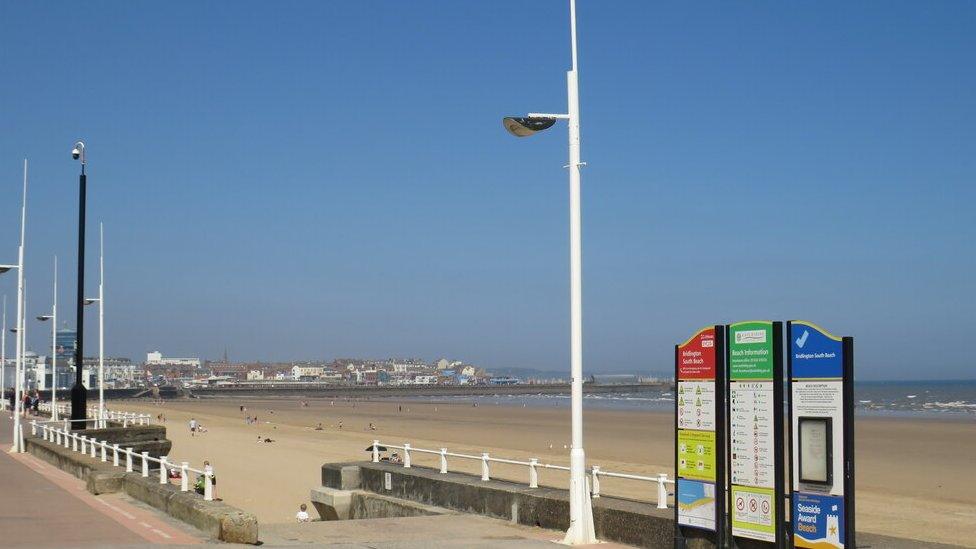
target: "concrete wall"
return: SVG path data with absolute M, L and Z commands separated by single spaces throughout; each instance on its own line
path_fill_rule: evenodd
M 343 490 L 361 490 L 458 511 L 500 518 L 527 525 L 557 530 L 567 530 L 569 525 L 569 504 L 567 490 L 543 487 L 533 489 L 521 484 L 498 480 L 482 481 L 476 476 L 459 473 L 440 474 L 436 469 L 413 467 L 409 469 L 387 463 L 358 462 L 354 463 L 324 464 L 322 468 L 322 483 L 325 487 Z M 674 526 L 672 510 L 658 510 L 654 505 L 608 497 L 593 499 L 594 526 L 599 539 L 644 547 L 673 547 Z M 688 547 L 712 547 L 706 540 L 694 540 Z M 390 490 L 386 488 L 386 474 L 390 474 Z
M 256 544 L 258 540 L 258 523 L 254 516 L 222 502 L 206 501 L 193 491 L 183 492 L 170 483 L 159 484 L 158 467 L 147 478 L 142 477 L 140 472 L 126 473 L 124 467 L 113 467 L 110 452 L 108 462 L 101 462 L 99 457 L 94 459 L 37 437 L 25 437 L 25 448 L 31 454 L 85 481 L 88 491 L 94 494 L 112 493 L 121 491 L 155 508 L 196 527 L 218 540 L 234 543 Z M 157 425 L 151 428 L 135 427 L 120 429 L 88 430 L 102 440 L 102 430 L 106 438 L 111 437 L 132 446 L 136 444 L 161 444 L 165 442 L 167 453 L 171 444 L 168 440 L 152 440 L 161 432 L 165 438 L 165 429 Z M 135 471 L 141 471 L 141 464 L 134 463 Z M 116 431 L 134 431 L 128 434 Z

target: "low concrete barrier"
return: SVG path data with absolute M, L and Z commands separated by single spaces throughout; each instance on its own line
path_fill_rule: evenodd
M 253 544 L 258 543 L 258 524 L 255 516 L 222 502 L 214 501 L 204 501 L 201 496 L 192 492 L 182 492 L 172 484 L 160 484 L 158 475 L 154 474 L 144 478 L 137 472 L 127 473 L 108 462 L 102 462 L 37 437 L 26 437 L 25 442 L 26 451 L 47 462 L 85 481 L 89 492 L 96 494 L 122 492 L 176 518 L 194 526 L 216 539 L 227 542 Z M 143 444 L 163 445 L 169 450 L 170 440 L 142 440 Z M 141 443 L 134 439 L 135 433 L 128 433 L 124 443 L 130 446 Z M 112 429 L 97 430 L 100 440 L 104 431 L 112 431 Z M 129 432 L 136 428 L 130 427 L 120 431 Z
M 549 487 L 530 488 L 525 485 L 499 480 L 482 481 L 479 477 L 461 473 L 441 473 L 435 469 L 415 466 L 408 469 L 390 463 L 355 462 L 349 463 L 326 464 L 322 466 L 322 485 L 328 488 L 350 491 L 354 494 L 359 490 L 452 510 L 504 519 L 521 524 L 557 530 L 567 530 L 569 525 L 568 491 Z M 673 545 L 673 510 L 658 510 L 655 505 L 604 496 L 593 501 L 594 526 L 599 539 L 644 547 L 669 547 Z M 707 540 L 689 540 L 689 549 L 701 549 L 713 547 Z

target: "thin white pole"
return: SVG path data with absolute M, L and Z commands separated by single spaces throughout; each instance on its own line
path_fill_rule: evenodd
M 56 398 L 57 384 L 57 346 L 56 342 L 57 326 L 57 308 L 58 286 L 58 268 L 57 257 L 55 254 L 54 261 L 54 297 L 52 315 L 52 372 L 51 405 L 52 409 L 51 416 L 51 420 L 57 420 L 57 402 Z
M 104 286 L 104 250 L 103 225 L 100 221 L 100 272 L 99 295 L 99 417 L 102 423 L 101 427 L 105 428 L 104 419 L 104 412 L 105 408 L 104 401 L 104 294 L 103 290 Z
M 23 367 L 23 347 L 25 342 L 23 338 L 24 312 L 24 255 L 26 224 L 26 209 L 28 174 L 28 161 L 25 157 L 24 163 L 22 209 L 21 240 L 18 252 L 18 277 L 17 282 L 18 290 L 17 319 L 16 356 L 15 368 L 16 372 L 13 442 L 12 453 L 21 452 L 19 434 L 20 427 L 20 416 L 22 404 L 22 394 L 21 371 Z
M 567 72 L 567 85 L 569 136 L 569 167 L 570 249 L 571 315 L 571 378 L 572 446 L 570 458 L 570 526 L 563 542 L 570 544 L 591 544 L 596 542 L 589 491 L 586 482 L 585 457 L 583 445 L 582 384 L 582 334 L 581 205 L 580 117 L 579 106 L 577 66 L 576 19 L 575 0 L 570 0 L 571 45 L 572 49 L 572 70 Z
M 0 332 L 0 399 L 6 400 L 5 387 L 6 350 L 6 330 L 7 332 L 6 319 L 7 297 L 5 293 L 3 296 L 2 327 L 2 332 Z

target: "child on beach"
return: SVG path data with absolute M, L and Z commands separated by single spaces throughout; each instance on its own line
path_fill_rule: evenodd
M 300 505 L 300 509 L 296 515 L 296 520 L 301 523 L 310 522 L 310 517 L 307 511 L 307 507 L 304 503 Z
M 191 437 L 194 437 L 197 430 L 197 421 L 193 418 L 192 417 L 189 423 L 189 428 L 191 433 Z

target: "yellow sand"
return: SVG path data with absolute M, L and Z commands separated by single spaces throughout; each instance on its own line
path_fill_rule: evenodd
M 535 456 L 542 463 L 568 465 L 569 410 L 565 403 L 550 407 L 520 407 L 480 404 L 381 401 L 309 400 L 306 408 L 297 400 L 213 399 L 173 401 L 160 405 L 139 401 L 113 403 L 113 408 L 165 415 L 172 446 L 171 461 L 187 460 L 195 467 L 208 458 L 216 470 L 218 497 L 256 514 L 262 523 L 291 522 L 300 503 L 308 502 L 310 487 L 321 485 L 320 468 L 323 463 L 369 459 L 366 449 L 375 437 L 385 443 L 432 449 L 447 448 L 453 452 L 527 460 Z M 858 419 L 856 427 L 858 492 L 856 506 L 858 530 L 976 547 L 976 422 L 917 419 Z M 585 441 L 588 463 L 607 471 L 652 475 L 665 472 L 673 479 L 673 415 L 668 413 L 597 410 L 585 411 Z M 655 502 L 655 484 L 606 478 L 601 485 L 602 493 Z M 528 474 L 526 467 L 492 465 L 492 477 L 525 481 Z M 541 469 L 541 484 L 566 487 L 567 472 Z M 449 470 L 479 473 L 480 462 L 452 459 Z M 413 453 L 414 464 L 438 466 L 438 456 Z M 208 431 L 191 438 L 187 424 L 194 416 Z M 240 405 L 259 418 L 259 424 L 245 425 Z M 273 444 L 256 443 L 258 436 L 272 438 Z M 325 429 L 313 430 L 320 421 Z

